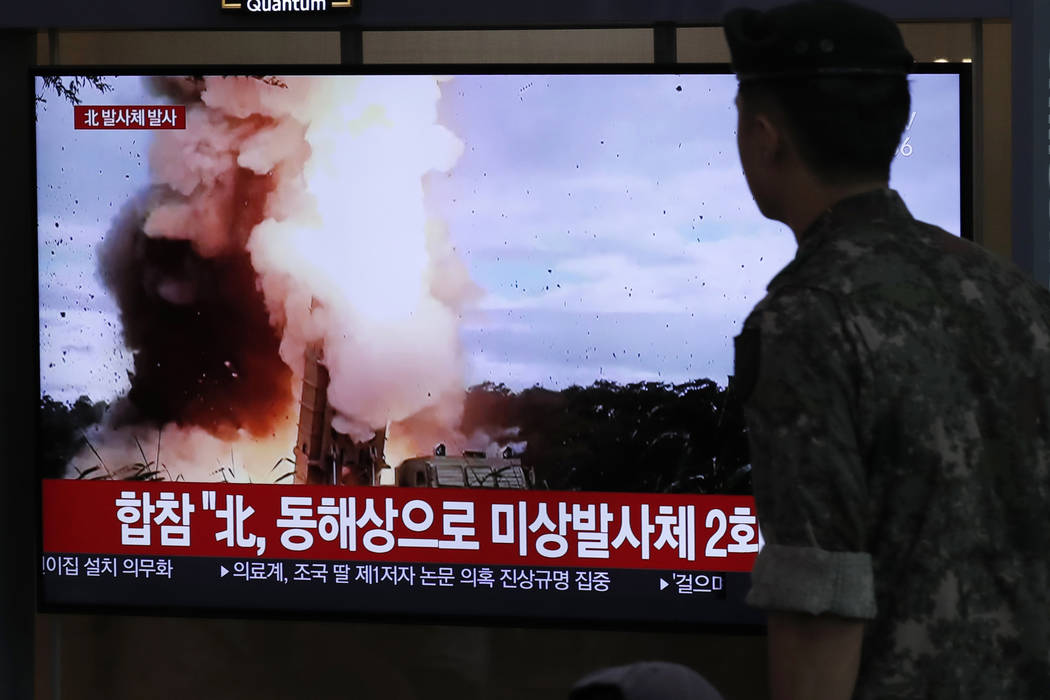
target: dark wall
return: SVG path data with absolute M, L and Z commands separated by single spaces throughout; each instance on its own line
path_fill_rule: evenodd
M 3 165 L 0 169 L 0 252 L 0 307 L 3 313 L 0 322 L 0 698 L 30 698 L 33 660 L 32 654 L 36 523 L 33 439 L 33 425 L 37 397 L 37 367 L 36 352 L 35 257 L 36 251 L 29 203 L 35 195 L 31 166 L 31 130 L 30 109 L 24 98 L 28 93 L 28 72 L 34 60 L 35 45 L 34 34 L 26 32 L 0 32 L 0 139 Z
M 218 698 L 225 700 L 285 698 L 383 700 L 561 700 L 578 677 L 596 668 L 652 658 L 680 662 L 700 671 L 730 700 L 768 698 L 764 637 L 684 633 L 477 628 L 412 625 L 83 616 L 41 616 L 40 623 L 39 697 L 69 700 L 104 698 L 111 700 Z

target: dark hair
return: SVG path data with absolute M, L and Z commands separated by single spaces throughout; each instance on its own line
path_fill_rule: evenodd
M 826 182 L 851 182 L 869 178 L 888 179 L 890 165 L 908 119 L 910 108 L 910 96 L 906 76 L 869 76 L 788 78 L 745 81 L 739 88 L 740 103 L 747 111 L 770 111 L 780 116 L 798 146 L 802 159 L 820 179 Z
M 576 689 L 570 692 L 569 700 L 626 700 L 622 690 L 614 685 L 602 684 L 592 684 L 582 688 Z

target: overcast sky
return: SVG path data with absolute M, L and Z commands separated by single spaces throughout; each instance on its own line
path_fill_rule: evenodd
M 438 118 L 464 142 L 465 152 L 451 171 L 426 178 L 427 211 L 445 222 L 454 245 L 485 294 L 462 328 L 470 384 L 489 379 L 520 389 L 537 383 L 553 388 L 608 379 L 622 382 L 649 379 L 675 383 L 708 376 L 723 385 L 732 365 L 732 338 L 770 279 L 794 254 L 795 242 L 788 228 L 760 217 L 741 173 L 735 145 L 735 77 L 710 75 L 462 76 L 443 83 Z M 42 391 L 67 401 L 86 393 L 94 399 L 112 399 L 126 390 L 131 359 L 121 340 L 119 314 L 95 274 L 95 250 L 119 206 L 148 183 L 148 131 L 73 131 L 71 106 L 52 96 L 38 114 L 38 157 Z M 912 77 L 914 119 L 906 135 L 912 154 L 895 159 L 891 181 L 918 218 L 959 232 L 959 126 L 957 76 Z M 138 78 L 117 78 L 112 94 L 83 96 L 86 104 L 141 104 L 154 102 Z

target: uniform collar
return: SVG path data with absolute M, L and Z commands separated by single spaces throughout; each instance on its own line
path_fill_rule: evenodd
M 823 212 L 799 237 L 800 242 L 794 259 L 773 278 L 767 287 L 770 291 L 785 277 L 800 265 L 827 241 L 855 232 L 863 233 L 866 225 L 899 219 L 912 219 L 911 214 L 897 192 L 888 188 L 878 188 L 842 199 Z

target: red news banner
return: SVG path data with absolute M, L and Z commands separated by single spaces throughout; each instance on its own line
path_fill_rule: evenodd
M 119 105 L 109 106 L 87 105 L 74 105 L 74 128 L 79 130 L 128 129 L 186 129 L 186 107 L 182 105 Z
M 217 557 L 584 567 L 741 572 L 749 571 L 762 544 L 751 497 L 384 487 L 330 487 L 324 486 L 43 480 L 43 548 L 46 553 Z

